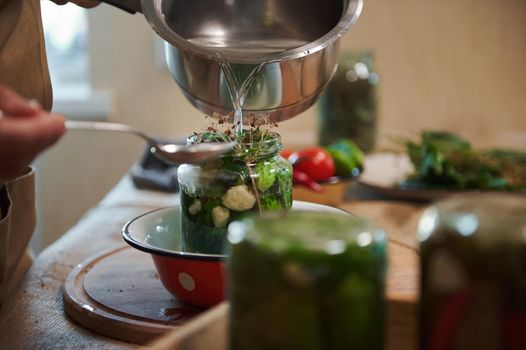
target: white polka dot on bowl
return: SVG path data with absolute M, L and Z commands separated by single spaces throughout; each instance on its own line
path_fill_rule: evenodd
M 178 278 L 179 282 L 184 289 L 188 291 L 193 291 L 195 288 L 195 281 L 189 274 L 182 272 L 180 274 L 179 272 Z

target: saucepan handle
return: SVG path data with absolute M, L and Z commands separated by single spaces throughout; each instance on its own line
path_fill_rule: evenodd
M 142 12 L 141 1 L 139 0 L 102 0 L 100 1 L 114 6 L 119 8 L 132 14 L 134 14 L 137 12 Z

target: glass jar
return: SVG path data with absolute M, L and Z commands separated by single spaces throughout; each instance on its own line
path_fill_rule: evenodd
M 381 350 L 384 344 L 384 293 L 386 266 L 386 234 L 369 221 L 347 214 L 325 213 L 313 211 L 290 211 L 286 213 L 268 213 L 262 216 L 246 218 L 230 225 L 228 236 L 229 245 L 230 339 L 230 350 L 245 349 L 342 349 Z
M 262 141 L 240 143 L 231 153 L 224 155 L 220 159 L 196 165 L 183 164 L 178 168 L 178 178 L 180 189 L 182 220 L 182 232 L 183 250 L 188 252 L 212 254 L 223 254 L 223 244 L 228 224 L 232 221 L 240 218 L 248 213 L 260 213 L 266 211 L 277 211 L 289 209 L 292 205 L 292 167 L 288 161 L 278 155 L 282 147 L 280 135 L 274 132 L 268 132 Z M 199 139 L 199 135 L 195 135 L 189 139 L 189 143 L 195 143 Z
M 493 194 L 473 194 L 449 199 L 439 203 L 426 211 L 419 224 L 419 236 L 421 251 L 421 282 L 420 349 L 526 349 L 526 337 L 524 330 L 526 326 L 526 198 L 517 195 Z
M 379 79 L 378 75 L 373 69 L 373 57 L 371 52 L 365 51 L 348 51 L 341 53 L 336 73 L 328 84 L 320 98 L 319 107 L 319 144 L 326 146 L 341 139 L 351 139 L 365 152 L 372 151 L 375 145 L 377 128 L 377 102 L 376 89 Z

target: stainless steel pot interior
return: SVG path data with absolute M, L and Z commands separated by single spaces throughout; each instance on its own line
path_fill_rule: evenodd
M 293 59 L 308 55 L 324 48 L 340 38 L 350 27 L 360 15 L 363 4 L 363 0 L 250 0 L 197 0 L 189 1 L 141 0 L 143 11 L 152 28 L 166 41 L 181 50 L 209 58 L 215 58 L 217 50 L 221 49 L 223 59 L 231 63 L 259 63 L 271 60 Z

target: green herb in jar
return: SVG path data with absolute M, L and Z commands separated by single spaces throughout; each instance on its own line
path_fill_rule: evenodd
M 237 141 L 239 145 L 231 152 L 221 157 L 221 159 L 198 165 L 181 165 L 178 170 L 178 176 L 181 192 L 183 247 L 184 251 L 211 254 L 221 254 L 227 225 L 232 221 L 240 218 L 249 213 L 261 213 L 268 210 L 273 211 L 288 210 L 292 205 L 292 168 L 289 162 L 279 156 L 279 152 L 282 148 L 280 134 L 257 127 L 237 134 L 212 130 L 191 136 L 188 143 L 224 142 Z
M 366 220 L 345 214 L 325 213 L 310 211 L 291 211 L 287 213 L 267 213 L 260 217 L 252 216 L 229 226 L 228 240 L 230 244 L 229 280 L 230 300 L 230 350 L 245 349 L 294 349 L 331 350 L 344 349 L 379 350 L 384 348 L 384 283 L 386 268 L 386 240 L 384 232 Z

